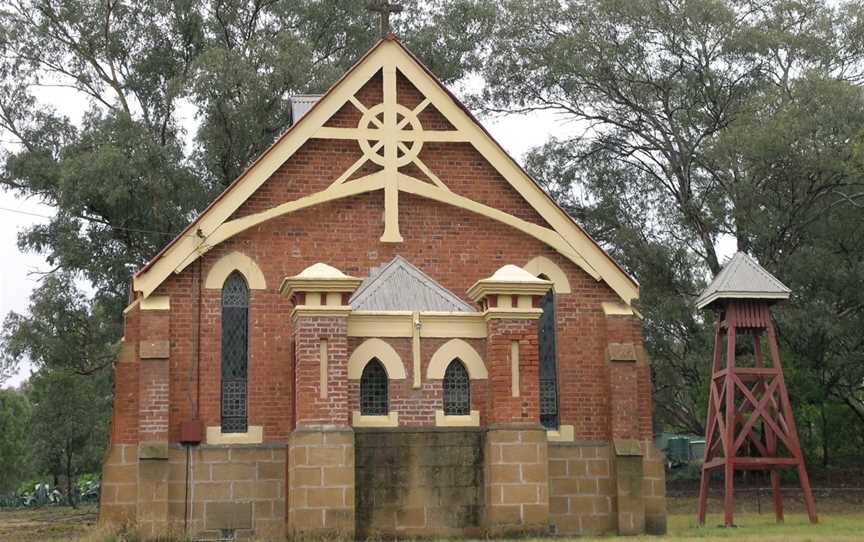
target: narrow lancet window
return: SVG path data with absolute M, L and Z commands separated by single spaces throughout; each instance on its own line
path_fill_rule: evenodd
M 248 427 L 247 410 L 247 384 L 249 333 L 249 291 L 244 277 L 235 270 L 226 280 L 223 286 L 222 293 L 221 348 L 221 429 L 223 433 L 239 433 L 246 432 Z
M 381 363 L 377 358 L 373 358 L 368 362 L 363 371 L 360 383 L 360 409 L 361 415 L 387 415 L 389 410 L 389 402 L 388 377 L 386 371 Z
M 445 415 L 470 415 L 470 382 L 468 373 L 462 362 L 458 359 L 454 359 L 446 369 L 443 381 L 443 409 Z
M 556 322 L 554 304 L 554 292 L 550 289 L 539 302 L 542 314 L 539 320 L 539 336 L 540 420 L 542 425 L 548 429 L 557 429 L 559 424 L 557 362 L 556 331 Z

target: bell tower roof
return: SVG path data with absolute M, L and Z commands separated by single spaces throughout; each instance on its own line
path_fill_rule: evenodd
M 743 252 L 737 252 L 726 264 L 710 284 L 702 293 L 697 300 L 697 308 L 703 309 L 722 299 L 740 299 L 773 301 L 784 300 L 790 297 L 791 290 L 770 273 L 757 263 L 755 259 Z

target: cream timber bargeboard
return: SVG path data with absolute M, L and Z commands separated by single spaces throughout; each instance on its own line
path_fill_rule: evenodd
M 305 208 L 371 191 L 383 190 L 385 197 L 384 229 L 381 242 L 400 243 L 398 198 L 401 191 L 464 209 L 503 223 L 527 234 L 550 246 L 598 280 L 603 280 L 628 304 L 638 297 L 638 286 L 525 172 L 489 135 L 426 68 L 396 40 L 387 38 L 381 41 L 321 98 L 313 107 L 252 165 L 178 237 L 134 277 L 133 288 L 146 299 L 171 273 L 177 273 L 218 244 L 258 224 Z M 364 155 L 324 190 L 239 219 L 229 220 L 230 216 L 287 160 L 307 141 L 314 138 L 332 138 L 357 140 Z M 547 222 L 552 228 L 537 225 L 452 192 L 419 157 L 420 150 L 426 141 L 469 142 Z M 383 101 L 369 109 L 354 98 L 359 89 L 380 70 L 383 76 Z M 409 109 L 397 103 L 397 70 L 426 97 L 416 108 Z M 325 123 L 346 103 L 352 103 L 362 114 L 357 128 L 324 127 Z M 424 130 L 417 115 L 432 104 L 455 129 L 443 131 Z M 384 168 L 380 171 L 349 182 L 349 177 L 369 160 Z M 397 171 L 400 166 L 410 163 L 417 166 L 434 184 L 430 184 Z

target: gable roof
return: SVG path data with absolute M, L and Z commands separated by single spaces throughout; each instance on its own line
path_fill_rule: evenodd
M 419 311 L 473 312 L 474 309 L 401 256 L 396 256 L 392 261 L 378 268 L 373 269 L 369 276 L 359 287 L 349 301 L 353 310 L 400 311 L 406 310 Z
M 789 298 L 791 290 L 761 266 L 748 254 L 738 251 L 721 270 L 711 283 L 702 293 L 697 300 L 697 308 L 702 309 L 721 299 L 751 299 L 780 300 Z
M 497 220 L 532 236 L 550 246 L 598 280 L 603 280 L 628 304 L 639 295 L 637 283 L 559 206 L 532 179 L 502 148 L 448 89 L 411 53 L 396 38 L 388 37 L 380 41 L 317 101 L 299 121 L 292 126 L 194 220 L 191 224 L 133 277 L 133 289 L 146 298 L 173 273 L 178 273 L 216 245 L 245 230 L 270 219 L 326 202 L 384 188 L 387 200 L 394 199 L 399 192 L 405 192 L 462 208 Z M 335 137 L 332 129 L 323 126 L 346 102 L 357 103 L 354 95 L 369 79 L 382 70 L 387 74 L 398 72 L 408 79 L 455 128 L 458 138 L 451 141 L 468 141 L 528 203 L 541 215 L 551 228 L 542 227 L 451 192 L 438 181 L 437 186 L 421 182 L 400 173 L 397 179 L 386 179 L 381 172 L 343 183 L 348 176 L 338 179 L 327 189 L 243 218 L 229 220 L 232 214 L 287 160 L 308 140 L 317 137 Z M 398 228 L 388 236 L 392 217 L 388 211 L 383 242 L 399 242 Z

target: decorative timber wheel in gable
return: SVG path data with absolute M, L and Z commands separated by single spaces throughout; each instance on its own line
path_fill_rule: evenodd
M 427 97 L 412 109 L 398 103 L 397 68 L 392 66 L 383 66 L 383 101 L 368 108 L 353 95 L 347 99 L 362 114 L 357 128 L 322 127 L 314 134 L 315 138 L 354 140 L 359 144 L 362 156 L 336 179 L 328 189 L 335 189 L 347 181 L 358 170 L 369 161 L 382 167 L 381 171 L 350 181 L 351 186 L 362 180 L 371 189 L 383 188 L 385 192 L 385 230 L 381 238 L 382 242 L 401 242 L 398 219 L 398 194 L 400 190 L 411 192 L 422 191 L 424 187 L 433 188 L 429 183 L 406 174 L 398 169 L 413 163 L 439 189 L 450 193 L 449 189 L 433 171 L 420 159 L 419 154 L 425 142 L 457 142 L 468 141 L 468 137 L 460 130 L 425 130 L 418 116 L 432 103 Z
M 406 107 L 397 104 L 395 145 L 396 149 L 396 166 L 400 167 L 408 164 L 416 160 L 423 145 L 423 139 L 422 126 L 416 114 Z M 379 104 L 367 110 L 360 120 L 358 129 L 368 131 L 370 139 L 360 138 L 359 143 L 365 158 L 381 166 L 386 166 L 384 131 L 384 104 Z
M 403 193 L 450 206 L 498 222 L 529 236 L 558 252 L 597 280 L 604 280 L 626 303 L 638 297 L 638 285 L 604 253 L 488 134 L 459 101 L 394 37 L 388 34 L 322 97 L 188 228 L 134 279 L 134 289 L 147 298 L 171 273 L 178 273 L 217 245 L 268 221 L 322 204 L 378 191 L 384 191 L 383 231 L 379 241 L 387 243 L 401 243 L 399 193 Z M 356 141 L 359 152 L 355 161 L 343 169 L 321 168 L 321 175 L 332 175 L 317 192 L 303 193 L 287 201 L 276 202 L 272 207 L 242 214 L 236 211 L 310 140 L 327 140 Z M 428 143 L 436 143 L 436 153 L 445 152 L 450 143 L 466 144 L 538 214 L 533 219 L 453 191 L 425 161 L 430 150 Z M 348 103 L 360 114 L 356 124 L 327 125 Z M 360 100 L 361 92 L 372 80 L 380 81 L 381 99 L 376 103 Z M 445 123 L 423 123 L 432 111 Z M 400 95 L 411 87 L 410 96 Z M 383 10 L 394 6 L 381 4 Z

